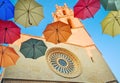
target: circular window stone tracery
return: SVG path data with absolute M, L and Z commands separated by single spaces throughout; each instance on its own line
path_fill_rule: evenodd
M 46 58 L 49 65 L 52 70 L 59 75 L 67 78 L 74 78 L 80 75 L 81 73 L 81 67 L 79 59 L 71 52 L 63 48 L 58 47 L 54 47 L 54 48 L 49 49 L 46 54 Z

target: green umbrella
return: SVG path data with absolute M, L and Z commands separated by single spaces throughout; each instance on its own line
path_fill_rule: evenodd
M 102 22 L 101 25 L 102 25 L 102 29 L 103 33 L 113 36 L 115 36 L 119 34 L 120 34 L 120 11 L 111 11 L 105 18 Z
M 46 51 L 47 47 L 43 41 L 41 40 L 39 40 L 31 38 L 32 39 L 28 39 L 28 40 L 23 42 L 21 45 L 20 51 L 26 58 L 30 58 L 37 59 L 39 57 L 44 55 Z
M 43 18 L 44 17 L 43 14 L 43 9 L 41 5 L 36 2 L 34 1 L 36 0 L 18 0 L 18 1 L 15 7 L 15 21 L 21 24 L 26 27 L 28 27 L 34 25 L 35 25 L 35 26 L 39 24 L 39 23 Z
M 100 0 L 101 3 L 105 10 L 115 11 L 120 10 L 120 0 Z

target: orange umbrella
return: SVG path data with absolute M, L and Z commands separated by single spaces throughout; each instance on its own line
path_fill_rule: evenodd
M 71 32 L 70 26 L 67 24 L 60 21 L 59 21 L 52 23 L 47 25 L 47 26 L 44 32 L 43 33 L 46 40 L 47 41 L 57 44 L 58 43 L 65 42 L 69 37 L 72 33 Z
M 15 51 L 13 48 L 0 45 L 0 66 L 3 67 L 7 67 L 15 64 L 19 57 L 19 56 Z

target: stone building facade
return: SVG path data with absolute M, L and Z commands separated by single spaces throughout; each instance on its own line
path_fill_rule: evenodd
M 59 21 L 61 21 L 70 25 L 71 27 L 72 34 L 69 38 L 65 43 L 54 44 L 46 41 L 44 38 L 45 37 L 37 37 L 29 35 L 21 34 L 21 38 L 11 45 L 10 46 L 14 48 L 20 56 L 20 58 L 16 64 L 16 65 L 6 68 L 3 78 L 3 83 L 118 83 L 116 79 L 106 63 L 103 58 L 101 53 L 97 48 L 92 40 L 90 36 L 85 29 L 83 24 L 82 24 L 78 18 L 74 18 L 74 15 L 72 10 L 68 8 L 69 7 L 65 4 L 64 6 L 60 6 L 56 5 L 56 10 L 52 15 L 54 19 L 54 22 Z M 43 40 L 47 46 L 48 47 L 46 52 L 45 55 L 37 59 L 30 59 L 26 58 L 21 54 L 19 50 L 22 42 L 26 41 L 27 40 L 31 38 L 34 38 L 39 40 Z

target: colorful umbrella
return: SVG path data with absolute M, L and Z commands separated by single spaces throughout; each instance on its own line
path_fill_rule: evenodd
M 83 19 L 83 20 L 87 18 L 94 17 L 94 15 L 100 8 L 100 1 L 98 0 L 79 0 L 75 6 L 74 7 L 74 16 L 78 18 Z
M 31 38 L 32 39 L 30 39 L 26 41 L 21 44 L 20 52 L 27 58 L 37 59 L 39 57 L 44 55 L 46 51 L 47 47 L 43 41 L 41 40 L 39 40 Z
M 111 11 L 105 18 L 102 22 L 101 24 L 102 26 L 102 30 L 104 34 L 109 34 L 107 35 L 115 36 L 119 34 L 120 34 L 120 11 Z
M 10 47 L 2 46 L 0 44 L 0 66 L 3 67 L 7 67 L 13 65 L 15 65 L 19 57 L 20 56 L 16 53 L 14 49 Z
M 2 43 L 3 44 L 4 43 L 11 44 L 15 41 L 20 38 L 20 28 L 15 24 L 13 23 L 15 22 L 10 21 L 6 21 L 0 20 L 0 45 Z
M 14 7 L 12 3 L 8 0 L 0 0 L 0 12 L 1 10 L 0 15 L 0 19 L 5 20 L 7 20 L 14 17 Z
M 47 25 L 47 26 L 44 32 L 43 33 L 46 40 L 47 41 L 57 44 L 58 43 L 65 42 L 69 37 L 72 33 L 71 32 L 70 26 L 67 24 L 60 21 L 59 21 L 52 23 Z
M 16 5 L 15 8 L 15 21 L 21 24 L 26 27 L 28 27 L 32 25 L 38 25 L 38 23 L 42 20 L 44 16 L 43 15 L 43 10 L 41 5 L 36 2 L 34 1 L 36 0 L 19 0 Z
M 115 11 L 120 10 L 120 0 L 100 0 L 101 3 L 105 10 Z

